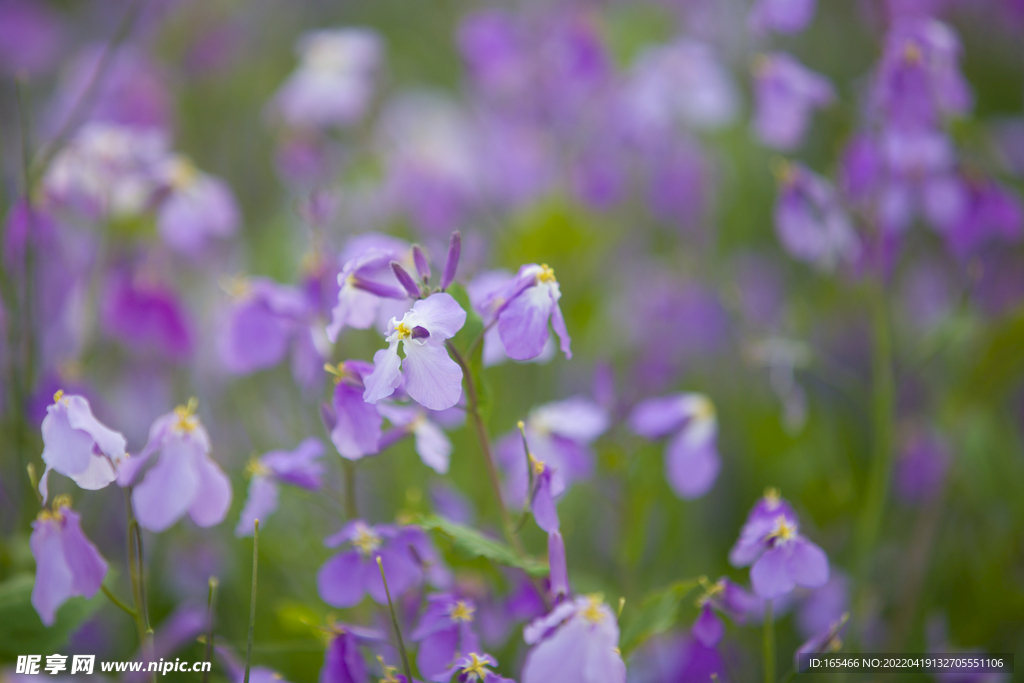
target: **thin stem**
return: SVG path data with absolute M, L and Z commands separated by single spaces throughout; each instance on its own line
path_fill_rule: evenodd
M 358 510 L 356 492 L 356 466 L 354 462 L 343 458 L 342 463 L 344 474 L 344 484 L 345 488 L 344 497 L 344 504 L 346 515 L 349 520 L 357 519 L 359 517 Z
M 520 556 L 524 553 L 521 543 L 515 534 L 510 515 L 504 502 L 497 470 L 492 453 L 490 439 L 485 425 L 479 410 L 479 402 L 477 389 L 472 374 L 468 365 L 454 345 L 450 341 L 445 344 L 453 357 L 462 370 L 466 385 L 467 403 L 467 411 L 472 419 L 486 467 L 489 481 L 500 512 L 504 533 L 508 541 Z
M 136 612 L 127 606 L 110 591 L 106 586 L 101 584 L 101 590 L 112 603 L 134 619 L 136 618 Z
M 131 500 L 132 492 L 132 487 L 125 487 L 124 492 L 126 505 L 127 527 L 126 531 L 128 551 L 129 573 L 131 579 L 135 621 L 139 640 L 139 646 L 143 653 L 143 657 L 148 661 L 153 661 L 153 631 L 149 624 L 146 600 L 146 595 L 144 575 L 144 554 L 140 528 L 135 517 Z M 150 679 L 155 683 L 156 679 L 155 671 Z
M 214 636 L 214 601 L 216 589 L 219 583 L 217 577 L 210 576 L 208 583 L 207 627 L 204 659 L 204 663 L 210 662 L 212 658 L 212 652 Z M 202 679 L 203 683 L 208 683 L 209 668 L 204 667 L 203 677 Z
M 403 666 L 407 681 L 411 682 L 414 680 L 412 676 L 410 664 L 393 604 L 388 587 L 381 557 L 377 556 L 376 560 L 380 571 L 386 594 L 391 618 Z
M 765 603 L 764 627 L 763 638 L 763 651 L 764 679 L 765 683 L 775 683 L 775 671 L 776 667 L 775 660 L 774 627 L 773 608 L 772 601 L 768 600 Z
M 244 683 L 249 683 L 252 650 L 253 646 L 257 588 L 258 548 L 259 520 L 257 518 L 254 523 L 253 559 L 251 592 L 250 613 L 247 646 L 245 668 Z

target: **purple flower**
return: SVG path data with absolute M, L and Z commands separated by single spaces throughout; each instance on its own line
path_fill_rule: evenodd
M 329 411 L 329 430 L 332 442 L 340 455 L 350 460 L 358 460 L 365 456 L 377 453 L 380 449 L 383 418 L 377 407 L 364 401 L 363 396 L 365 391 L 364 380 L 373 372 L 373 366 L 363 360 L 348 360 L 333 366 L 326 364 L 325 368 L 335 377 L 335 387 Z
M 70 597 L 79 596 L 90 598 L 98 591 L 107 570 L 107 565 L 95 546 L 90 542 L 81 529 L 79 515 L 70 508 L 70 499 L 66 496 L 59 496 L 54 499 L 52 512 L 44 509 L 32 524 L 33 530 L 30 539 L 31 552 L 36 562 L 36 575 L 31 601 L 45 626 L 51 626 L 54 622 L 57 609 Z
M 347 630 L 343 629 L 329 641 L 324 657 L 324 662 L 320 672 L 319 683 L 364 683 L 367 679 L 367 673 L 363 657 L 359 650 L 359 642 L 355 635 Z
M 38 487 L 45 501 L 47 497 L 47 484 L 49 472 L 53 470 L 74 480 L 79 487 L 89 490 L 102 489 L 115 480 L 117 468 L 126 457 L 126 437 L 102 424 L 93 416 L 88 400 L 78 395 L 64 395 L 63 391 L 57 391 L 54 395 L 54 403 L 47 408 L 41 427 L 44 446 L 42 458 L 46 466 Z
M 514 360 L 529 360 L 541 354 L 549 337 L 548 320 L 560 339 L 560 347 L 566 358 L 571 359 L 571 342 L 559 304 L 561 292 L 553 270 L 545 264 L 528 264 L 521 267 L 518 273 L 504 288 L 491 297 L 495 305 L 498 332 L 507 355 Z
M 367 329 L 380 319 L 382 299 L 401 299 L 403 306 L 408 294 L 400 286 L 390 266 L 391 261 L 405 262 L 410 246 L 401 240 L 384 235 L 369 233 L 351 240 L 341 257 L 343 267 L 337 278 L 339 289 L 337 302 L 332 312 L 332 318 L 327 330 L 328 339 L 334 344 L 343 328 Z
M 190 256 L 197 256 L 211 238 L 225 238 L 235 234 L 241 221 L 239 208 L 229 187 L 223 180 L 197 170 L 190 160 L 177 154 L 167 162 L 163 171 L 169 191 L 157 211 L 157 226 L 161 239 L 174 250 Z
M 388 348 L 377 351 L 374 356 L 374 371 L 363 380 L 365 384 L 364 401 L 374 403 L 392 394 L 404 380 L 404 387 L 410 397 L 428 409 L 443 410 L 455 406 L 462 394 L 463 371 L 448 355 L 444 342 L 455 335 L 464 326 L 467 315 L 451 295 L 444 293 L 437 293 L 417 302 L 401 319 L 392 318 L 386 337 Z M 400 343 L 405 354 L 404 362 L 399 355 Z
M 495 673 L 487 667 L 492 666 L 497 666 L 497 661 L 489 654 L 479 654 L 475 652 L 471 652 L 453 663 L 451 667 L 433 677 L 432 680 L 442 683 L 516 683 L 510 679 L 505 678 Z
M 557 533 L 560 526 L 555 499 L 565 491 L 565 482 L 555 469 L 536 459 L 532 454 L 528 454 L 529 465 L 532 469 L 534 486 L 530 498 L 530 509 L 537 524 L 541 529 L 550 534 Z
M 796 615 L 800 632 L 806 637 L 811 637 L 825 631 L 834 623 L 842 618 L 849 606 L 850 580 L 841 572 L 832 570 L 828 583 L 812 591 L 802 602 Z
M 137 519 L 142 527 L 151 531 L 160 532 L 170 527 L 187 512 L 198 526 L 207 527 L 219 524 L 224 518 L 231 503 L 232 495 L 230 480 L 210 457 L 211 445 L 209 435 L 196 414 L 197 402 L 194 398 L 185 406 L 179 406 L 173 411 L 158 418 L 150 428 L 149 439 L 142 451 L 125 461 L 118 473 L 118 484 L 128 487 L 135 482 L 139 471 L 155 453 L 159 453 L 158 461 L 146 474 L 141 483 L 134 485 L 132 500 Z
M 4 0 L 0 5 L 0 71 L 12 75 L 23 74 L 36 75 L 49 69 L 57 58 L 60 48 L 62 30 L 58 18 L 47 5 L 29 0 Z
M 794 652 L 794 667 L 798 672 L 803 673 L 800 668 L 800 655 L 823 653 L 838 651 L 842 646 L 840 635 L 849 617 L 849 613 L 843 613 L 840 617 L 807 640 Z
M 333 548 L 349 542 L 348 548 L 327 560 L 317 573 L 318 592 L 323 600 L 334 607 L 350 607 L 359 603 L 367 592 L 378 604 L 387 604 L 387 598 L 376 559 L 381 557 L 391 594 L 396 599 L 419 582 L 422 574 L 421 566 L 412 548 L 420 540 L 416 529 L 382 525 L 371 526 L 359 519 L 348 523 L 337 533 L 324 540 L 325 546 Z
M 700 497 L 708 491 L 716 480 L 721 464 L 717 449 L 717 421 L 714 407 L 710 400 L 702 394 L 682 393 L 642 401 L 634 408 L 629 418 L 630 427 L 636 433 L 649 439 L 657 439 L 672 435 L 667 447 L 665 459 L 666 477 L 674 492 L 680 497 L 686 499 Z
M 411 404 L 400 404 L 387 401 L 381 401 L 376 404 L 377 409 L 381 416 L 388 419 L 398 432 L 389 436 L 385 440 L 397 439 L 406 434 L 414 435 L 415 449 L 425 465 L 442 475 L 448 472 L 451 454 L 453 449 L 452 444 L 443 430 L 436 422 L 430 419 L 430 413 L 418 406 Z
M 193 351 L 194 334 L 184 306 L 177 293 L 168 287 L 161 284 L 143 270 L 136 270 L 129 266 L 120 266 L 112 269 L 104 287 L 100 312 L 105 332 L 119 341 L 128 349 L 136 353 L 148 351 L 156 355 L 180 362 L 186 360 Z
M 748 26 L 753 33 L 760 34 L 774 32 L 785 34 L 794 34 L 803 31 L 812 21 L 816 7 L 816 0 L 756 0 L 747 17 Z
M 942 491 L 951 459 L 948 443 L 939 435 L 930 431 L 916 430 L 910 433 L 904 442 L 894 468 L 895 492 L 902 501 L 909 504 L 919 504 L 933 498 Z
M 571 595 L 568 577 L 566 555 L 563 538 L 558 530 L 549 533 L 548 542 L 548 549 L 550 592 L 556 598 Z
M 535 620 L 524 629 L 524 641 L 532 646 L 526 657 L 521 676 L 522 683 L 547 683 L 554 680 L 563 683 L 626 683 L 626 669 L 618 649 L 619 631 L 615 615 L 602 600 L 601 596 L 581 596 L 572 601 L 563 603 L 548 614 Z
M 1019 242 L 1024 235 L 1024 210 L 1018 195 L 992 180 L 966 184 L 966 190 L 962 210 L 959 214 L 959 220 L 955 220 L 945 234 L 947 245 L 954 255 L 965 260 L 989 242 Z
M 835 94 L 831 84 L 827 79 L 809 70 L 789 55 L 781 53 L 759 56 L 755 66 L 755 90 L 756 108 L 754 128 L 761 142 L 770 147 L 782 150 L 793 149 L 801 143 L 813 110 L 827 106 L 835 100 Z
M 691 628 L 691 635 L 705 646 L 710 648 L 717 646 L 724 634 L 724 625 L 721 620 L 717 617 L 710 601 L 706 601 L 701 607 L 698 617 Z
M 795 258 L 815 265 L 826 270 L 832 270 L 840 263 L 853 261 L 860 254 L 860 245 L 852 224 L 833 187 L 824 179 L 798 163 L 783 162 L 780 172 L 780 189 L 774 212 L 776 232 L 784 248 Z
M 296 128 L 320 128 L 348 126 L 357 122 L 363 117 L 373 95 L 374 77 L 382 57 L 383 48 L 379 36 L 371 30 L 358 28 L 314 30 L 302 36 L 295 47 L 301 61 L 299 67 L 282 86 L 271 105 L 288 126 Z
M 820 548 L 798 533 L 797 518 L 791 507 L 773 490 L 769 490 L 751 511 L 741 531 L 740 537 L 730 552 L 730 562 L 735 566 L 743 566 L 752 563 L 750 578 L 755 593 L 763 599 L 773 599 L 788 595 L 796 585 L 811 588 L 821 587 L 829 580 L 829 564 L 826 555 Z
M 483 358 L 484 368 L 504 363 L 508 358 L 499 330 L 495 323 L 496 317 L 505 302 L 503 296 L 514 277 L 506 270 L 492 270 L 479 273 L 468 284 L 466 288 L 472 307 L 480 316 L 485 325 L 483 348 Z M 528 362 L 545 363 L 551 360 L 556 352 L 555 344 L 549 336 L 541 353 Z
M 323 444 L 316 438 L 306 438 L 292 451 L 272 451 L 265 454 L 260 458 L 251 460 L 246 471 L 251 474 L 248 497 L 235 530 L 235 535 L 239 537 L 249 536 L 253 533 L 255 519 L 265 523 L 267 517 L 277 508 L 278 496 L 278 484 L 282 483 L 296 486 L 309 490 L 318 490 L 320 486 L 320 477 L 323 472 L 323 465 L 318 461 L 324 450 Z
M 414 642 L 418 642 L 417 665 L 422 675 L 433 680 L 441 680 L 444 673 L 456 665 L 460 659 L 474 652 L 480 652 L 479 640 L 472 625 L 476 608 L 471 600 L 458 598 L 449 594 L 428 595 L 426 608 L 409 636 Z
M 524 422 L 524 431 L 534 459 L 558 474 L 565 486 L 591 477 L 594 465 L 590 444 L 608 429 L 608 417 L 606 411 L 588 399 L 581 397 L 571 398 L 535 407 Z M 498 460 L 505 473 L 505 490 L 509 503 L 516 505 L 523 504 L 532 493 L 527 489 L 530 478 L 527 466 L 528 458 L 523 446 L 522 436 L 514 430 L 502 437 L 496 447 Z
M 749 620 L 762 617 L 764 607 L 764 600 L 752 594 L 741 586 L 722 576 L 716 583 L 712 584 L 703 580 L 704 593 L 699 602 L 713 607 L 717 610 L 727 615 L 735 622 L 741 624 L 745 623 Z

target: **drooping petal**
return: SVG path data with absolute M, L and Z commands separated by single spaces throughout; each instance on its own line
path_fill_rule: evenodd
M 552 327 L 559 338 L 559 347 L 567 359 L 572 360 L 571 343 L 571 338 L 568 332 L 564 318 L 558 302 L 554 301 L 551 312 L 551 323 Z
M 116 479 L 117 475 L 109 460 L 106 457 L 94 455 L 90 457 L 89 464 L 85 471 L 71 477 L 79 487 L 88 490 L 98 490 L 104 488 Z
M 305 438 L 293 451 L 275 451 L 265 454 L 259 461 L 271 470 L 278 480 L 310 490 L 317 490 L 320 486 L 320 477 L 325 466 L 317 460 L 324 454 L 324 445 L 320 440 L 314 437 Z
M 724 625 L 715 613 L 709 601 L 701 609 L 700 613 L 691 630 L 691 635 L 707 647 L 715 647 L 721 639 L 724 633 Z
M 331 439 L 340 455 L 352 461 L 377 452 L 381 436 L 382 417 L 371 402 L 364 400 L 365 392 L 342 381 L 335 387 L 334 400 L 336 422 L 331 432 Z M 381 361 L 388 363 L 399 361 L 397 352 L 392 354 L 390 349 L 382 349 L 375 354 L 375 363 L 381 354 L 388 355 Z M 377 372 L 376 368 L 367 378 L 367 382 Z M 396 369 L 397 384 L 402 380 Z M 381 373 L 388 372 L 382 366 Z
M 189 509 L 200 487 L 200 476 L 195 463 L 200 456 L 195 453 L 195 447 L 181 438 L 175 438 L 165 445 L 155 466 L 148 471 L 141 483 L 134 488 L 132 498 L 135 513 L 140 525 L 149 531 L 160 532 L 170 527 Z
M 546 404 L 531 411 L 528 422 L 531 428 L 549 431 L 576 441 L 588 443 L 600 436 L 608 428 L 608 416 L 606 411 L 592 401 L 580 395 L 567 399 Z
M 530 286 L 512 300 L 498 316 L 498 330 L 508 356 L 515 360 L 529 360 L 541 354 L 549 337 L 548 324 L 552 309 L 555 303 L 545 287 L 539 286 Z
M 636 405 L 629 416 L 629 424 L 632 431 L 648 439 L 658 439 L 674 432 L 683 425 L 688 416 L 682 398 L 683 394 L 674 394 L 669 396 L 645 399 Z
M 317 588 L 320 596 L 327 604 L 340 608 L 351 607 L 359 603 L 362 599 L 364 590 L 361 579 L 363 561 L 358 550 L 350 550 L 338 554 L 327 560 L 317 573 Z
M 89 465 L 94 441 L 90 435 L 83 431 L 73 428 L 69 421 L 65 406 L 54 405 L 49 407 L 41 428 L 44 445 L 42 459 L 50 467 L 67 477 L 84 472 Z
M 795 583 L 789 568 L 789 559 L 786 546 L 777 546 L 764 553 L 752 566 L 750 572 L 751 583 L 754 591 L 758 596 L 768 600 L 784 596 L 794 589 Z
M 552 492 L 552 472 L 548 469 L 537 476 L 531 504 L 531 510 L 537 524 L 541 529 L 550 534 L 559 531 L 560 524 Z
M 83 396 L 66 396 L 66 401 L 68 422 L 72 428 L 86 432 L 95 442 L 101 453 L 105 454 L 116 462 L 125 455 L 126 447 L 126 440 L 124 436 L 100 423 L 93 415 L 88 402 Z
M 263 524 L 267 517 L 276 510 L 278 503 L 278 486 L 270 477 L 255 475 L 250 482 L 248 493 L 248 497 L 235 530 L 236 537 L 244 537 L 254 535 L 254 522 L 258 518 Z
M 448 339 L 454 336 L 464 325 L 467 318 L 467 314 L 452 296 L 444 292 L 433 294 L 427 298 L 416 302 L 413 306 L 411 313 L 406 320 L 410 327 L 421 326 L 429 330 L 432 338 Z
M 403 594 L 418 582 L 422 573 L 419 566 L 415 561 L 406 543 L 396 543 L 394 548 L 387 544 L 376 554 L 381 559 L 387 580 L 389 590 L 393 599 Z M 380 575 L 380 570 L 375 559 L 366 564 L 364 571 L 364 586 L 372 598 L 381 605 L 387 605 L 387 594 L 384 589 L 384 585 Z
M 59 522 L 52 520 L 39 520 L 33 524 L 34 530 L 30 539 L 30 548 L 36 563 L 36 572 L 31 601 L 45 626 L 50 626 L 54 623 L 56 611 L 72 594 L 73 574 L 66 561 Z
M 345 629 L 331 640 L 325 653 L 324 663 L 320 673 L 319 683 L 365 683 L 368 679 L 365 665 L 356 636 Z
M 444 431 L 434 423 L 424 417 L 415 422 L 414 432 L 416 452 L 424 463 L 439 474 L 447 474 L 449 467 L 450 457 L 453 449 L 450 441 Z
M 429 679 L 433 678 L 446 670 L 453 664 L 459 643 L 459 634 L 457 626 L 435 632 L 427 636 L 421 641 L 416 660 L 417 665 L 422 675 Z
M 207 455 L 203 454 L 196 458 L 196 469 L 199 479 L 199 483 L 194 500 L 189 508 L 189 513 L 195 523 L 201 527 L 209 527 L 220 523 L 224 518 L 231 503 L 232 495 L 230 480 L 215 462 Z
M 548 542 L 548 559 L 550 570 L 550 589 L 553 596 L 569 595 L 569 586 L 564 541 L 560 533 L 556 531 L 549 535 Z
M 365 389 L 363 395 L 364 401 L 372 404 L 391 395 L 400 384 L 402 379 L 401 370 L 401 360 L 398 354 L 398 341 L 392 341 L 387 349 L 381 349 L 374 353 L 374 370 L 364 378 Z
M 403 342 L 406 355 L 403 365 L 406 390 L 409 396 L 425 407 L 432 410 L 445 410 L 457 404 L 462 394 L 463 370 L 448 355 L 447 350 L 442 346 L 429 343 L 422 344 L 415 341 Z
M 676 494 L 682 498 L 689 499 L 702 496 L 710 489 L 717 477 L 720 467 L 720 461 L 715 444 L 716 428 L 714 418 L 700 420 L 695 419 L 678 433 L 670 442 L 666 450 L 665 463 L 667 479 Z
M 826 584 L 829 577 L 829 563 L 826 555 L 820 547 L 802 537 L 799 537 L 793 541 L 790 555 L 788 561 L 788 570 L 794 581 L 798 585 L 809 588 L 817 588 Z

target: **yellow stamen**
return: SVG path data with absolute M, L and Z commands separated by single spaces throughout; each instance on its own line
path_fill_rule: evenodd
M 398 339 L 402 340 L 411 338 L 412 334 L 412 330 L 404 323 L 399 322 L 396 326 L 394 331 Z
M 383 657 L 378 655 L 377 659 L 381 667 L 384 678 L 379 679 L 379 683 L 400 683 L 396 675 L 398 670 L 397 667 L 388 666 L 384 662 Z
M 55 404 L 60 402 L 62 399 L 64 395 L 64 391 L 63 390 L 59 390 L 53 395 L 53 400 Z
M 184 433 L 191 433 L 199 424 L 198 418 L 195 415 L 198 405 L 198 399 L 193 397 L 188 400 L 187 405 L 179 405 L 173 410 L 177 419 L 173 428 L 178 431 Z
M 172 187 L 180 191 L 188 188 L 195 182 L 199 175 L 199 173 L 193 162 L 185 156 L 178 156 L 173 160 L 169 176 L 169 181 Z
M 704 575 L 698 579 L 704 591 L 703 595 L 695 602 L 698 607 L 702 607 L 716 597 L 724 592 L 725 588 L 725 582 L 723 578 L 713 584 L 709 582 Z
M 248 461 L 244 470 L 244 475 L 246 478 L 250 478 L 254 476 L 266 476 L 272 473 L 271 472 L 270 468 L 261 463 L 257 457 L 254 454 Z
M 913 41 L 908 41 L 905 45 L 903 51 L 903 60 L 910 64 L 920 64 L 923 60 L 923 54 L 919 45 Z
M 546 264 L 541 264 L 541 272 L 537 274 L 536 278 L 538 283 L 552 282 L 556 282 L 554 271 Z
M 339 384 L 342 380 L 344 375 L 344 369 L 345 365 L 344 362 L 340 362 L 335 365 L 326 362 L 323 367 L 325 371 L 333 376 L 333 380 L 335 385 Z
M 776 529 L 767 537 L 770 539 L 776 538 L 782 541 L 789 541 L 796 537 L 797 531 L 797 526 L 789 522 L 784 515 L 779 515 L 776 520 Z
M 470 664 L 462 669 L 462 673 L 470 677 L 469 681 L 483 680 L 489 671 L 486 667 L 488 662 L 480 659 L 476 653 L 470 653 L 469 656 L 471 660 Z
M 606 617 L 605 613 L 601 609 L 603 602 L 603 595 L 597 594 L 588 596 L 588 605 L 582 610 L 581 615 L 588 621 L 594 624 L 600 623 Z
M 780 186 L 789 186 L 795 179 L 796 174 L 792 163 L 782 157 L 774 159 L 771 166 L 772 171 L 776 178 L 777 182 Z
M 532 466 L 535 475 L 541 475 L 545 470 L 546 466 L 544 462 L 538 460 L 534 457 L 532 453 L 528 453 L 528 459 Z
M 232 276 L 224 276 L 219 279 L 218 283 L 221 289 L 232 298 L 237 300 L 245 298 L 251 290 L 251 287 L 248 278 L 243 275 L 240 274 Z
M 39 521 L 53 520 L 58 522 L 63 520 L 62 510 L 65 508 L 70 508 L 72 504 L 72 498 L 67 494 L 62 494 L 55 497 L 52 503 L 52 510 L 43 509 L 37 516 Z
M 458 621 L 471 622 L 475 611 L 474 607 L 467 604 L 463 601 L 457 601 L 453 609 L 451 610 L 450 617 L 453 621 Z
M 364 556 L 369 556 L 379 548 L 382 544 L 380 536 L 365 526 L 361 526 L 352 542 Z
M 694 418 L 701 420 L 714 419 L 716 412 L 714 405 L 710 400 L 703 396 L 701 396 L 696 399 L 694 410 Z

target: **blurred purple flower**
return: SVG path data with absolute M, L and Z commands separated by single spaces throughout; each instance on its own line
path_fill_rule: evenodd
M 756 0 L 749 13 L 747 19 L 748 26 L 753 33 L 762 34 L 773 32 L 784 34 L 794 34 L 803 31 L 812 21 L 816 7 L 816 0 Z
M 156 532 L 165 531 L 187 512 L 198 526 L 207 527 L 219 524 L 224 518 L 231 503 L 232 495 L 230 480 L 210 457 L 211 445 L 209 435 L 195 413 L 197 404 L 193 398 L 187 406 L 179 406 L 173 411 L 158 418 L 150 428 L 149 440 L 141 452 L 125 461 L 118 473 L 118 483 L 123 486 L 133 485 L 132 500 L 138 522 L 145 529 Z M 141 483 L 134 484 L 141 469 L 155 453 L 159 453 L 157 463 L 146 474 Z
M 677 496 L 686 499 L 700 497 L 708 491 L 716 480 L 721 464 L 717 449 L 717 421 L 714 406 L 705 395 L 693 393 L 681 393 L 663 397 L 643 400 L 633 410 L 629 418 L 630 427 L 636 433 L 648 439 L 658 439 L 672 435 L 666 450 L 665 461 L 666 479 Z
M 246 471 L 251 474 L 248 496 L 234 533 L 238 537 L 250 536 L 253 532 L 255 519 L 259 519 L 263 525 L 269 515 L 276 510 L 278 499 L 278 484 L 284 483 L 310 490 L 318 490 L 320 486 L 320 477 L 323 472 L 323 466 L 318 460 L 324 451 L 324 446 L 318 439 L 310 437 L 304 440 L 292 451 L 271 451 L 256 459 L 252 459 Z
M 46 408 L 47 413 L 41 425 L 44 448 L 41 456 L 46 468 L 40 480 L 39 489 L 45 503 L 48 496 L 48 477 L 51 470 L 73 479 L 79 487 L 89 490 L 97 490 L 105 487 L 116 479 L 116 469 L 126 457 L 126 441 L 124 436 L 100 423 L 93 415 L 88 400 L 78 395 L 65 395 L 63 391 L 58 391 L 53 395 L 54 403 Z
M 944 236 L 951 252 L 959 258 L 965 260 L 971 255 L 977 252 L 982 245 L 989 242 L 1020 242 L 1024 234 L 1024 209 L 1018 195 L 995 181 L 966 182 L 965 204 L 958 220 L 954 221 Z
M 344 265 L 336 280 L 340 288 L 327 333 L 328 339 L 334 344 L 343 328 L 367 329 L 379 321 L 382 307 L 382 299 L 397 299 L 404 305 L 408 295 L 400 286 L 390 266 L 390 262 L 409 263 L 411 255 L 409 244 L 396 238 L 375 233 L 366 233 L 351 240 L 339 258 Z
M 838 651 L 842 645 L 840 635 L 848 619 L 849 613 L 845 613 L 800 645 L 794 653 L 794 669 L 799 673 L 805 673 L 800 668 L 800 655 L 823 653 Z
M 936 433 L 925 430 L 912 430 L 904 441 L 894 468 L 895 492 L 902 501 L 911 505 L 919 504 L 935 497 L 942 491 L 951 461 L 951 455 L 948 443 Z
M 45 4 L 30 0 L 3 0 L 0 4 L 0 71 L 12 75 L 24 74 L 35 76 L 47 71 L 52 67 L 60 51 L 63 30 L 58 16 Z
M 484 322 L 485 327 L 483 347 L 483 358 L 484 368 L 504 363 L 508 358 L 499 330 L 495 322 L 497 316 L 505 302 L 503 297 L 514 277 L 506 270 L 487 270 L 479 273 L 465 286 L 472 306 Z M 541 353 L 528 362 L 543 363 L 550 361 L 557 352 L 554 343 L 549 336 Z
M 36 563 L 36 575 L 31 601 L 45 626 L 53 626 L 57 610 L 69 597 L 80 596 L 91 598 L 99 590 L 107 570 L 107 564 L 94 546 L 84 534 L 81 528 L 79 515 L 70 508 L 70 499 L 66 496 L 59 496 L 54 500 L 52 511 L 44 509 L 32 523 L 33 531 L 30 538 L 31 551 Z
M 476 512 L 472 503 L 465 495 L 452 485 L 442 481 L 435 481 L 430 484 L 430 498 L 433 510 L 438 514 L 460 524 L 471 525 L 475 522 Z
M 548 559 L 550 570 L 549 574 L 550 586 L 550 592 L 556 601 L 571 594 L 568 575 L 566 554 L 563 537 L 557 529 L 549 533 L 548 542 Z
M 368 680 L 364 659 L 359 650 L 359 641 L 354 634 L 344 628 L 329 640 L 324 657 L 324 662 L 320 672 L 319 683 L 363 683 Z
M 317 574 L 318 593 L 323 600 L 334 607 L 350 607 L 358 604 L 367 592 L 378 604 L 387 604 L 387 598 L 376 559 L 381 558 L 390 591 L 395 599 L 420 582 L 422 575 L 422 568 L 417 554 L 413 552 L 414 544 L 419 544 L 421 529 L 401 528 L 391 525 L 368 525 L 360 519 L 348 523 L 337 533 L 324 540 L 325 546 L 333 548 L 349 542 L 349 548 L 333 556 L 322 565 Z
M 189 256 L 197 257 L 212 238 L 223 239 L 235 234 L 241 221 L 240 210 L 228 185 L 221 179 L 199 171 L 186 156 L 176 155 L 167 161 L 162 172 L 168 191 L 157 211 L 157 227 L 162 241 L 175 250 Z
M 275 96 L 270 108 L 289 126 L 297 128 L 323 128 L 348 126 L 357 122 L 363 117 L 373 95 L 374 79 L 383 57 L 382 41 L 375 32 L 362 28 L 319 29 L 305 34 L 297 42 L 296 51 L 300 58 L 300 64 Z
M 497 666 L 497 661 L 489 654 L 480 654 L 473 651 L 458 659 L 446 670 L 432 677 L 432 680 L 442 683 L 516 683 L 510 679 L 505 678 L 491 671 L 489 667 Z
M 557 471 L 565 486 L 591 477 L 594 466 L 590 444 L 607 430 L 609 421 L 606 411 L 588 399 L 579 396 L 538 406 L 532 410 L 524 423 L 526 437 L 535 460 L 544 463 L 546 469 Z M 501 437 L 496 446 L 496 455 L 505 475 L 505 492 L 508 502 L 514 506 L 527 502 L 529 473 L 521 435 L 516 430 Z
M 400 404 L 388 401 L 381 401 L 376 404 L 377 409 L 381 416 L 389 420 L 399 434 L 391 434 L 390 439 L 400 438 L 400 435 L 411 434 L 414 438 L 416 451 L 425 465 L 442 475 L 448 473 L 450 458 L 453 448 L 449 439 L 439 424 L 431 418 L 431 413 L 416 405 L 410 404 Z
M 450 294 L 436 293 L 416 303 L 401 319 L 392 318 L 386 337 L 389 347 L 376 352 L 374 356 L 374 371 L 364 379 L 365 386 L 364 401 L 374 403 L 392 394 L 404 380 L 405 389 L 410 397 L 428 409 L 443 410 L 455 406 L 462 394 L 462 369 L 449 356 L 444 343 L 464 326 L 467 314 Z M 398 354 L 400 343 L 405 354 L 404 362 Z
M 560 287 L 552 269 L 545 264 L 527 264 L 522 266 L 516 276 L 499 292 L 492 295 L 499 334 L 508 356 L 515 360 L 529 360 L 541 354 L 549 337 L 548 320 L 560 339 L 560 348 L 568 360 L 572 358 L 570 346 L 571 342 L 559 304 L 561 296 Z
M 833 270 L 841 263 L 853 261 L 860 253 L 859 241 L 850 219 L 831 184 L 799 163 L 783 161 L 780 173 L 780 188 L 774 211 L 776 232 L 782 245 L 791 256 L 826 270 Z
M 773 490 L 769 490 L 751 511 L 741 531 L 740 537 L 730 552 L 729 560 L 735 567 L 754 563 L 749 574 L 755 594 L 765 599 L 773 599 L 788 595 L 796 585 L 812 588 L 823 586 L 829 579 L 829 564 L 826 555 L 820 548 L 798 533 L 797 518 L 791 507 Z
M 789 150 L 799 146 L 802 141 L 813 110 L 829 106 L 835 99 L 835 93 L 830 82 L 822 76 L 809 70 L 789 55 L 782 52 L 759 56 L 754 66 L 755 80 L 755 109 L 754 128 L 761 142 L 770 147 L 782 150 Z
M 715 680 L 726 683 L 730 680 L 722 656 L 716 647 L 707 647 L 695 638 L 682 635 L 671 635 L 651 639 L 641 647 L 631 659 L 629 673 L 630 683 L 707 683 Z
M 328 365 L 324 367 L 335 377 L 335 385 L 331 405 L 325 406 L 327 425 L 332 442 L 340 455 L 350 460 L 355 460 L 379 452 L 383 419 L 377 407 L 364 401 L 364 379 L 374 370 L 371 364 L 361 360 L 347 360 L 334 366 Z
M 442 680 L 442 675 L 464 657 L 480 650 L 479 639 L 472 625 L 476 609 L 475 605 L 470 599 L 460 599 L 450 594 L 435 594 L 427 597 L 427 604 L 417 624 L 410 634 L 411 641 L 418 642 L 417 665 L 422 675 L 433 680 Z
M 150 353 L 179 363 L 189 359 L 193 350 L 193 331 L 185 308 L 177 293 L 161 283 L 142 265 L 134 267 L 127 263 L 112 268 L 107 277 L 102 293 L 100 316 L 105 332 L 136 354 Z
M 616 617 L 599 596 L 581 596 L 555 607 L 550 613 L 535 620 L 524 629 L 524 639 L 531 648 L 527 654 L 521 676 L 522 683 L 547 683 L 554 680 L 563 683 L 626 683 L 626 668 L 619 652 L 619 631 Z
M 827 583 L 811 592 L 802 602 L 796 614 L 798 627 L 803 636 L 809 638 L 826 631 L 846 613 L 849 606 L 850 581 L 843 573 L 833 570 Z
M 143 671 L 127 673 L 122 679 L 123 683 L 140 683 L 148 678 L 145 671 L 149 663 L 168 658 L 182 647 L 190 644 L 206 629 L 207 621 L 205 610 L 197 606 L 185 604 L 177 607 L 156 629 L 153 635 L 152 648 L 142 647 L 136 652 L 135 661 L 143 662 Z M 250 683 L 254 680 L 250 676 Z

